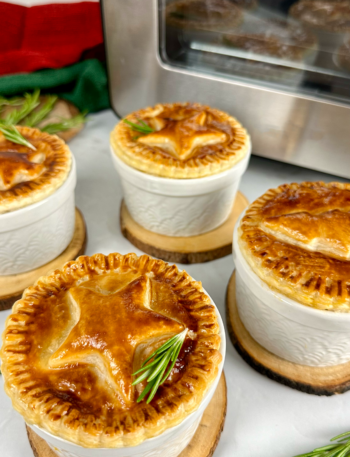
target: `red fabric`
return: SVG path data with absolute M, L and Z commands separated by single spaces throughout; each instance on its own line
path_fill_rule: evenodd
M 94 2 L 69 3 L 61 4 L 50 4 L 30 7 L 26 7 L 10 3 L 0 2 L 0 15 L 1 19 L 0 34 L 0 75 L 22 72 L 30 72 L 45 68 L 59 68 L 73 63 L 79 60 L 83 52 L 102 43 L 103 39 L 100 10 L 99 4 Z

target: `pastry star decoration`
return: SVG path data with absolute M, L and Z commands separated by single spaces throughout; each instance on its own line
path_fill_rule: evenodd
M 350 213 L 337 210 L 332 210 L 317 214 L 310 214 L 307 212 L 300 212 L 296 213 L 270 217 L 263 220 L 261 227 L 264 231 L 287 243 L 301 247 L 312 252 L 317 251 L 329 256 L 337 258 L 341 260 L 350 260 Z
M 263 209 L 264 217 L 260 224 L 260 228 L 281 241 L 304 249 L 312 252 L 316 251 L 341 260 L 350 260 L 350 191 L 336 188 L 320 188 L 307 187 L 291 192 L 283 192 L 274 200 L 273 205 L 267 203 Z
M 172 336 L 183 330 L 184 326 L 175 321 L 152 310 L 150 306 L 150 279 L 145 275 L 141 275 L 117 291 L 109 294 L 105 291 L 97 291 L 79 286 L 69 290 L 73 315 L 76 314 L 76 322 L 59 348 L 50 358 L 49 362 L 50 368 L 62 368 L 78 364 L 89 364 L 97 369 L 107 385 L 112 388 L 120 402 L 125 405 L 129 404 L 136 399 L 134 389 L 132 385 L 133 362 L 135 350 L 139 344 L 147 340 L 151 342 L 166 335 Z
M 35 179 L 43 172 L 45 167 L 42 162 L 45 160 L 45 156 L 41 153 L 36 151 L 34 152 L 22 153 L 11 151 L 0 151 L 0 191 L 7 190 L 20 183 Z
M 203 111 L 190 117 L 178 121 L 172 120 L 166 123 L 162 120 L 165 126 L 158 131 L 140 137 L 137 141 L 148 146 L 160 148 L 177 159 L 186 160 L 192 156 L 196 149 L 225 142 L 226 138 L 226 133 L 218 131 L 206 125 L 207 117 L 207 113 Z

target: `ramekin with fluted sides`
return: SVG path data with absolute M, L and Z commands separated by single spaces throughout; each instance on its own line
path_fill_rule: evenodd
M 212 230 L 224 223 L 229 216 L 233 205 L 241 178 L 247 168 L 251 152 L 251 145 L 249 144 L 248 152 L 243 159 L 226 171 L 206 177 L 190 179 L 174 179 L 154 176 L 137 170 L 124 163 L 115 153 L 111 146 L 111 153 L 114 165 L 120 176 L 126 205 L 133 219 L 143 227 L 153 232 L 170 236 L 195 236 Z
M 340 313 L 312 308 L 291 299 L 273 290 L 255 274 L 243 256 L 238 244 L 238 233 L 240 220 L 236 223 L 233 242 L 233 254 L 236 271 L 236 301 L 240 318 L 245 327 L 250 334 L 259 344 L 272 353 L 288 361 L 309 366 L 332 366 L 345 363 L 350 361 L 350 313 Z
M 35 433 L 45 440 L 59 457 L 157 457 L 161 456 L 172 457 L 177 457 L 189 443 L 193 437 L 201 420 L 203 414 L 210 402 L 214 394 L 220 379 L 223 368 L 226 350 L 226 339 L 224 326 L 219 312 L 211 297 L 210 299 L 215 308 L 220 330 L 219 333 L 221 339 L 220 352 L 222 356 L 222 360 L 219 367 L 217 376 L 204 397 L 198 409 L 189 415 L 178 425 L 167 430 L 158 436 L 153 438 L 148 439 L 138 445 L 133 447 L 111 448 L 85 448 L 63 439 L 55 436 L 39 427 L 35 425 L 29 425 Z M 204 291 L 209 297 L 206 291 Z
M 9 275 L 22 273 L 39 267 L 51 261 L 63 252 L 72 240 L 75 223 L 75 206 L 74 191 L 76 184 L 76 167 L 74 158 L 72 156 L 72 167 L 66 180 L 53 194 L 38 202 L 20 209 L 0 215 L 0 275 Z

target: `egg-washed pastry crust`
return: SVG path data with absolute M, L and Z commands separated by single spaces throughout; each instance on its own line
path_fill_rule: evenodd
M 282 185 L 276 189 L 270 190 L 250 205 L 241 222 L 238 234 L 238 240 L 241 252 L 254 272 L 270 287 L 291 298 L 311 307 L 342 312 L 350 312 L 350 185 L 343 183 L 306 182 Z
M 250 6 L 254 7 L 254 0 L 252 2 L 241 0 L 237 6 L 234 1 L 226 0 L 181 0 L 170 3 L 166 8 L 166 20 L 167 26 L 188 30 L 193 30 L 220 31 L 228 27 L 236 27 L 240 25 L 243 19 L 243 14 L 241 8 L 246 4 L 248 10 Z
M 50 135 L 37 129 L 21 126 L 16 126 L 22 135 L 34 146 L 36 150 L 6 140 L 0 131 L 0 214 L 19 209 L 40 201 L 54 193 L 57 188 L 61 186 L 66 179 L 70 171 L 72 159 L 70 150 L 63 140 L 54 135 Z
M 159 104 L 153 107 L 149 107 L 130 114 L 125 118 L 135 124 L 142 120 L 156 132 L 143 135 L 133 130 L 129 125 L 122 121 L 114 129 L 111 134 L 111 143 L 115 154 L 128 165 L 140 171 L 158 176 L 172 178 L 198 178 L 218 173 L 229 169 L 242 159 L 248 152 L 250 145 L 250 140 L 246 131 L 236 119 L 221 111 L 196 103 L 175 103 L 171 104 Z
M 81 256 L 77 260 L 66 263 L 62 269 L 54 271 L 50 276 L 42 277 L 31 287 L 25 290 L 22 299 L 16 302 L 11 315 L 7 318 L 1 353 L 5 390 L 12 400 L 13 406 L 29 424 L 35 424 L 57 436 L 86 447 L 111 447 L 134 446 L 179 423 L 198 407 L 209 387 L 217 375 L 221 359 L 219 327 L 214 306 L 203 290 L 200 282 L 196 282 L 184 271 L 145 255 L 138 257 L 134 254 L 122 255 L 115 253 L 108 255 Z M 137 370 L 148 356 L 171 336 L 179 332 L 188 327 L 188 333 L 174 369 L 150 403 L 135 401 L 146 385 L 131 386 L 133 372 Z

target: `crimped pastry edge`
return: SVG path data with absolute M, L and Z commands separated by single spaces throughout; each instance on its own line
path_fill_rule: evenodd
M 77 260 L 66 263 L 61 270 L 55 270 L 51 275 L 39 278 L 33 286 L 25 290 L 22 299 L 14 304 L 12 314 L 7 318 L 3 337 L 3 345 L 1 350 L 2 366 L 6 393 L 10 396 L 13 406 L 24 418 L 28 424 L 35 425 L 59 437 L 88 448 L 135 446 L 147 439 L 157 436 L 167 429 L 180 423 L 190 414 L 197 409 L 206 393 L 218 374 L 218 368 L 222 358 L 218 350 L 220 346 L 219 328 L 214 307 L 203 290 L 200 282 L 195 281 L 184 271 L 180 271 L 175 267 L 145 255 L 138 257 L 134 254 L 122 255 L 115 253 L 107 255 L 81 256 Z M 135 270 L 160 274 L 174 283 L 174 289 L 180 296 L 193 304 L 191 315 L 197 319 L 198 327 L 196 348 L 191 355 L 190 360 L 182 378 L 167 389 L 167 397 L 153 401 L 148 405 L 141 403 L 139 407 L 116 418 L 117 426 L 113 429 L 98 422 L 84 424 L 84 415 L 65 402 L 50 394 L 40 393 L 40 386 L 35 385 L 35 380 L 28 379 L 26 368 L 26 356 L 25 331 L 40 304 L 40 300 L 46 293 L 60 290 L 63 284 L 69 285 L 92 272 L 105 273 L 118 271 L 118 267 L 124 271 Z M 142 417 L 147 419 L 142 423 L 138 423 Z
M 268 267 L 264 267 L 263 263 L 269 258 L 266 256 L 258 261 L 256 256 L 254 256 L 252 250 L 241 237 L 250 230 L 254 230 L 254 225 L 259 219 L 258 212 L 269 201 L 287 188 L 297 189 L 301 186 L 311 187 L 316 186 L 350 190 L 350 184 L 334 182 L 327 183 L 319 181 L 317 182 L 308 182 L 285 184 L 274 189 L 270 189 L 264 194 L 252 203 L 247 209 L 240 223 L 238 230 L 238 244 L 243 256 L 254 273 L 272 289 L 304 305 L 318 309 L 341 313 L 346 313 L 350 312 L 350 276 L 348 281 L 344 281 L 340 296 L 336 293 L 339 289 L 339 285 L 325 275 L 320 279 L 318 278 L 314 281 L 310 281 L 313 272 L 306 271 L 301 275 L 297 268 L 289 271 L 287 281 L 283 275 L 284 266 L 283 262 L 273 261 Z M 303 250 L 307 254 L 311 256 L 318 256 L 327 257 L 320 253 Z M 256 236 L 258 231 L 268 238 L 274 239 L 274 237 L 263 232 L 258 228 L 256 228 Z M 263 251 L 268 251 L 268 246 L 264 245 Z M 280 269 L 274 268 L 277 264 Z M 290 276 L 294 277 L 288 282 Z M 283 274 L 277 275 L 278 271 Z
M 227 116 L 227 120 L 235 130 L 236 137 L 233 150 L 224 154 L 220 153 L 211 154 L 202 158 L 195 157 L 186 161 L 182 161 L 174 158 L 166 158 L 161 154 L 154 151 L 150 147 L 140 143 L 137 143 L 130 138 L 130 128 L 122 120 L 117 124 L 111 133 L 110 138 L 110 143 L 115 154 L 129 166 L 145 173 L 161 177 L 176 179 L 191 179 L 209 176 L 225 171 L 231 168 L 243 158 L 249 152 L 250 142 L 250 138 L 247 132 L 241 124 L 233 117 L 222 111 L 206 106 L 208 110 L 221 115 L 223 114 Z M 179 106 L 184 106 L 189 105 L 188 101 L 183 103 L 161 104 L 139 110 L 129 114 L 124 118 L 136 123 L 139 118 L 143 119 L 150 112 L 160 107 Z M 192 106 L 205 106 L 195 102 Z
M 29 137 L 29 142 L 31 137 L 37 139 L 48 142 L 53 147 L 57 148 L 59 152 L 58 161 L 53 172 L 45 172 L 36 179 L 22 183 L 20 189 L 16 186 L 5 191 L 0 191 L 0 215 L 9 212 L 25 207 L 43 200 L 54 193 L 66 180 L 72 167 L 72 157 L 70 149 L 63 140 L 56 135 L 51 135 L 47 133 L 43 132 L 38 129 L 24 126 L 16 126 L 21 134 Z M 0 142 L 5 138 L 0 131 Z

